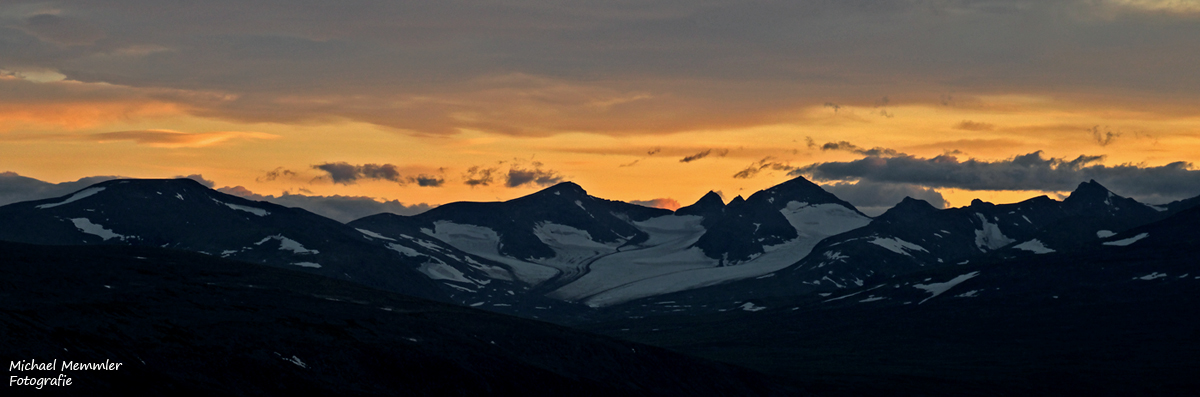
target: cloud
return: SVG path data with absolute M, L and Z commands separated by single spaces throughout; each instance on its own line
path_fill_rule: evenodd
M 927 201 L 936 208 L 944 208 L 948 205 L 942 194 L 933 189 L 912 184 L 880 183 L 868 181 L 859 181 L 854 183 L 844 182 L 820 185 L 823 189 L 852 204 L 867 215 L 877 216 L 901 201 L 904 197 L 910 197 Z
M 327 174 L 319 178 L 329 178 L 333 183 L 347 185 L 354 184 L 361 180 L 379 180 L 395 182 L 402 185 L 414 183 L 422 187 L 441 187 L 445 181 L 443 177 L 423 173 L 416 175 L 404 176 L 401 167 L 391 164 L 370 164 L 356 165 L 345 162 L 315 164 L 311 167 Z M 282 175 L 297 175 L 293 171 L 278 169 L 267 173 L 266 180 L 273 180 Z
M 719 157 L 723 157 L 730 153 L 728 149 L 709 149 L 690 155 L 686 156 L 678 161 L 682 162 L 687 163 L 708 157 L 711 154 L 715 154 Z
M 174 179 L 191 179 L 198 182 L 203 185 L 211 189 L 215 187 L 215 182 L 204 178 L 199 174 L 190 174 L 192 175 L 180 176 L 175 176 Z
M 871 156 L 894 156 L 901 155 L 903 154 L 891 149 L 878 147 L 867 149 L 858 146 L 846 141 L 840 141 L 838 142 L 828 142 L 821 146 L 822 151 L 836 150 L 845 151 Z
M 782 171 L 790 172 L 797 168 L 787 164 L 771 161 L 773 157 L 766 157 L 754 163 L 753 163 L 746 168 L 734 174 L 732 178 L 739 179 L 749 179 L 755 177 L 760 172 L 765 170 Z
M 294 178 L 298 176 L 297 172 L 291 170 L 285 169 L 282 167 L 277 167 L 277 168 L 266 173 L 264 176 L 256 178 L 256 181 L 260 182 L 269 181 L 273 181 L 280 178 Z
M 474 187 L 479 186 L 488 186 L 493 182 L 494 178 L 493 174 L 500 170 L 497 167 L 485 168 L 478 166 L 471 166 L 463 176 L 464 184 Z
M 100 142 L 119 141 L 132 141 L 136 143 L 153 147 L 170 148 L 193 148 L 206 147 L 234 139 L 274 139 L 280 137 L 277 135 L 255 132 L 225 131 L 220 132 L 190 133 L 168 130 L 140 130 L 136 131 L 124 131 L 101 133 L 89 135 L 90 138 Z
M 265 201 L 284 206 L 301 208 L 309 211 L 344 223 L 367 216 L 382 213 L 392 213 L 400 215 L 415 215 L 434 207 L 424 203 L 419 204 L 407 205 L 395 200 L 381 201 L 367 196 L 320 196 L 284 193 L 280 196 L 266 195 L 259 195 L 242 186 L 223 187 L 216 190 L 225 193 L 253 200 Z
M 1093 139 L 1101 146 L 1106 146 L 1113 142 L 1114 138 L 1118 137 L 1122 134 L 1113 132 L 1106 128 L 1102 133 L 1100 126 L 1097 125 L 1092 127 L 1087 131 L 1091 132 Z
M 87 177 L 74 181 L 58 183 L 51 183 L 28 177 L 22 176 L 14 172 L 8 171 L 0 173 L 0 205 L 6 205 L 12 203 L 58 197 L 70 194 L 94 184 L 109 180 L 125 178 L 118 176 L 97 176 Z
M 514 165 L 509 171 L 506 177 L 505 185 L 510 188 L 519 187 L 525 185 L 536 185 L 544 187 L 553 185 L 563 181 L 564 177 L 556 171 L 542 169 L 542 163 L 534 162 L 532 168 L 525 168 Z
M 677 200 L 669 198 L 655 198 L 657 199 L 645 200 L 633 200 L 628 203 L 649 207 L 666 209 L 674 211 L 678 209 L 682 206 Z
M 419 186 L 424 187 L 441 187 L 445 182 L 444 178 L 433 175 L 421 174 L 414 177 L 412 175 L 406 179 L 411 183 L 415 183 Z
M 467 129 L 524 137 L 583 132 L 613 135 L 658 134 L 700 129 L 735 128 L 798 120 L 796 109 L 829 103 L 847 107 L 871 106 L 882 91 L 908 104 L 945 102 L 935 93 L 964 89 L 974 96 L 1008 94 L 1052 96 L 1086 104 L 1103 103 L 1164 113 L 1191 114 L 1200 95 L 1200 81 L 1192 77 L 1200 55 L 1180 50 L 1192 47 L 1196 35 L 1188 28 L 1196 13 L 1179 13 L 1181 1 L 1153 0 L 1064 1 L 950 1 L 660 2 L 634 5 L 624 2 L 589 2 L 566 7 L 548 2 L 384 2 L 349 3 L 333 8 L 303 3 L 204 1 L 181 13 L 160 1 L 132 0 L 117 2 L 56 2 L 53 10 L 7 17 L 2 39 L 6 64 L 60 72 L 74 82 L 117 87 L 197 116 L 237 121 L 305 124 L 350 120 L 414 134 L 455 134 Z
M 1043 157 L 1040 151 L 996 161 L 977 160 L 973 158 L 963 161 L 952 155 L 942 155 L 931 158 L 923 158 L 907 155 L 892 157 L 871 157 L 845 162 L 814 163 L 792 171 L 789 175 L 807 175 L 815 181 L 840 181 L 855 180 L 882 183 L 912 184 L 933 188 L 949 188 L 971 190 L 1034 190 L 1058 192 L 1071 191 L 1081 182 L 1095 180 L 1119 194 L 1136 197 L 1185 198 L 1200 195 L 1200 171 L 1192 170 L 1192 163 L 1176 162 L 1160 166 L 1125 164 L 1110 166 L 1098 164 L 1104 157 L 1081 155 L 1074 159 Z
M 335 163 L 325 163 L 311 166 L 312 168 L 325 171 L 335 184 L 339 183 L 346 185 L 353 184 L 362 177 L 360 167 L 344 162 L 339 162 Z
M 971 120 L 964 120 L 952 126 L 952 128 L 961 130 L 974 131 L 990 131 L 994 129 L 995 125 L 990 123 L 970 121 Z
M 27 18 L 18 28 L 40 39 L 62 45 L 89 45 L 106 36 L 103 31 L 83 20 L 50 14 L 39 14 Z

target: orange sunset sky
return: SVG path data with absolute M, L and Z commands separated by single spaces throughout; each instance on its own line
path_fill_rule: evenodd
M 93 176 L 156 178 L 196 175 L 228 191 L 256 195 L 362 196 L 409 205 L 513 199 L 565 180 L 579 183 L 594 196 L 670 207 L 689 204 L 711 189 L 729 200 L 803 175 L 860 207 L 886 208 L 907 194 L 947 207 L 967 205 L 974 198 L 1001 203 L 1047 194 L 1054 198 L 1093 178 L 1117 193 L 1157 204 L 1200 194 L 1200 51 L 1200 0 L 973 1 L 581 1 L 414 2 L 240 1 L 173 2 L 131 1 L 6 1 L 0 4 L 0 171 L 56 184 Z

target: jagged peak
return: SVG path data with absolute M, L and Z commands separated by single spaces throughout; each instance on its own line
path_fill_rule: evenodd
M 704 215 L 711 212 L 720 212 L 725 206 L 723 199 L 716 193 L 711 190 L 693 204 L 680 208 L 674 212 L 678 215 Z
M 1113 195 L 1111 191 L 1093 179 L 1086 182 L 1080 183 L 1074 191 L 1069 196 L 1066 200 L 1077 200 L 1087 198 L 1105 199 L 1111 195 Z

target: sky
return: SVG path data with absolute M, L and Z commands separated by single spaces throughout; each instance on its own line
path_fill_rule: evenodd
M 7 0 L 0 5 L 0 173 L 0 194 L 114 177 L 163 178 L 191 176 L 227 193 L 345 208 L 344 218 L 369 210 L 415 213 L 446 202 L 508 200 L 563 181 L 576 181 L 594 196 L 669 208 L 692 203 L 712 189 L 728 200 L 801 176 L 863 208 L 886 208 L 908 195 L 944 207 L 967 206 L 974 197 L 1002 204 L 1045 194 L 1058 199 L 1091 178 L 1120 194 L 1155 204 L 1200 195 L 1200 50 L 1200 0 L 1002 0 L 626 1 L 232 1 L 183 2 L 150 0 L 68 2 Z

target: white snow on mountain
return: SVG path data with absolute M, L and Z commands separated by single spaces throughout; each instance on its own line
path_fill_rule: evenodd
M 1127 246 L 1135 242 L 1148 237 L 1148 233 L 1141 233 L 1129 238 L 1113 241 L 1108 242 L 1104 242 L 1103 245 L 1114 246 Z
M 875 237 L 870 243 L 877 245 L 896 253 L 910 256 L 912 255 L 904 250 L 915 251 L 929 252 L 921 246 L 894 237 L 892 238 L 887 238 Z
M 982 251 L 994 250 L 1005 246 L 1013 242 L 1013 240 L 1005 236 L 1001 231 L 998 225 L 989 222 L 983 214 L 976 213 L 975 215 L 979 218 L 981 224 L 979 229 L 975 231 L 976 238 L 975 239 L 976 246 Z
M 1042 242 L 1037 239 L 1034 239 L 1014 246 L 1012 247 L 1015 248 L 1033 252 L 1039 254 L 1052 253 L 1056 251 L 1045 246 Z
M 719 262 L 705 256 L 698 247 L 690 247 L 705 233 L 698 216 L 679 216 L 669 215 L 633 224 L 652 236 L 640 248 L 621 251 L 599 258 L 589 266 L 590 272 L 577 280 L 553 292 L 550 297 L 583 302 L 594 307 L 606 306 L 644 297 L 708 286 L 741 279 L 752 278 L 775 272 L 793 264 L 804 257 L 823 238 L 864 226 L 871 220 L 846 207 L 836 204 L 809 204 L 792 200 L 780 211 L 797 232 L 798 238 L 777 245 L 764 247 L 764 253 L 749 260 L 732 266 L 717 266 Z
M 62 202 L 49 204 L 44 204 L 36 206 L 37 209 L 46 209 L 60 206 L 84 199 L 105 190 L 105 187 L 90 187 L 74 194 Z
M 500 243 L 499 235 L 493 230 L 482 226 L 461 224 L 445 221 L 439 221 L 434 224 L 434 230 L 424 229 L 425 233 L 462 251 L 509 266 L 515 276 L 522 281 L 534 285 L 558 275 L 560 271 L 552 267 L 545 265 L 508 257 L 499 253 Z
M 263 209 L 240 205 L 227 203 L 222 202 L 218 201 L 228 207 L 235 210 L 247 212 L 262 217 L 270 214 L 269 212 Z
M 1105 238 L 1110 237 L 1115 235 L 1116 233 L 1113 232 L 1108 230 L 1100 230 L 1096 232 L 1096 234 L 1098 238 Z
M 411 248 L 403 246 L 398 244 L 393 243 L 389 243 L 385 246 L 401 254 L 406 256 L 413 257 L 421 256 L 423 255 Z
M 557 267 L 564 267 L 568 265 L 576 265 L 598 256 L 614 252 L 625 240 L 620 240 L 610 243 L 601 243 L 593 240 L 588 232 L 568 226 L 547 222 L 542 222 L 535 226 L 533 233 L 537 238 L 551 248 L 555 253 L 554 257 L 536 261 L 536 262 L 550 265 Z
M 280 241 L 280 245 L 279 250 L 286 250 L 291 251 L 297 254 L 318 254 L 319 250 L 311 250 L 306 248 L 298 242 L 289 238 L 285 237 L 280 234 L 280 235 L 269 236 L 255 243 L 255 245 L 261 245 L 273 239 Z
M 111 230 L 107 229 L 100 225 L 96 224 L 85 218 L 73 218 L 69 220 L 81 231 L 85 233 L 95 235 L 100 237 L 106 241 L 113 238 L 124 240 L 126 236 L 115 233 Z
M 372 238 L 390 241 L 397 241 L 397 240 L 387 237 L 378 233 L 372 232 L 372 231 L 359 228 L 356 228 L 356 230 L 365 235 Z
M 918 303 L 919 304 L 923 303 L 928 300 L 938 296 L 959 284 L 978 275 L 978 271 L 958 276 L 948 281 L 940 283 L 922 284 L 914 284 L 913 287 L 924 290 L 932 294 L 931 296 Z
M 750 302 L 745 303 L 738 308 L 740 308 L 745 311 L 754 312 L 763 310 L 767 309 L 765 308 L 767 307 L 757 306 Z
M 1153 273 L 1140 277 L 1134 277 L 1134 279 L 1147 280 L 1145 281 L 1153 280 L 1159 278 L 1164 278 L 1168 276 L 1168 275 L 1164 273 L 1154 272 Z
M 446 280 L 465 283 L 470 283 L 475 284 L 471 280 L 467 279 L 462 272 L 448 265 L 439 259 L 430 257 L 430 260 L 420 266 L 419 271 L 432 279 L 439 280 Z

